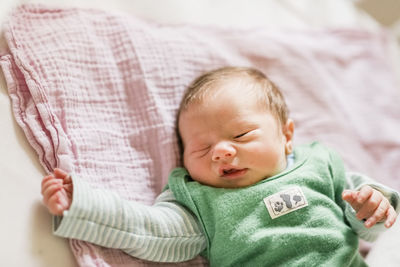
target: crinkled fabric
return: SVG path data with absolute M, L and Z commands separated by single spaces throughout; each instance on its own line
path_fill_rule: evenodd
M 370 32 L 354 29 L 299 30 L 274 30 L 263 27 L 239 28 L 186 25 L 162 25 L 130 16 L 87 9 L 60 9 L 37 5 L 22 5 L 16 9 L 5 26 L 5 34 L 10 52 L 2 56 L 0 62 L 6 79 L 15 118 L 38 155 L 44 169 L 50 171 L 57 167 L 76 173 L 95 187 L 106 188 L 119 194 L 124 198 L 150 204 L 165 185 L 170 170 L 179 164 L 179 152 L 174 130 L 176 112 L 185 87 L 197 76 L 205 71 L 228 65 L 253 66 L 263 71 L 279 86 L 285 95 L 296 125 L 295 144 L 318 140 L 340 151 L 349 170 L 362 172 L 396 189 L 400 189 L 400 163 L 400 93 L 387 53 L 387 41 L 384 32 Z M 144 266 L 159 265 L 135 259 L 117 250 L 106 249 L 81 241 L 71 240 L 71 248 L 80 266 Z M 181 265 L 205 265 L 204 261 L 199 258 Z

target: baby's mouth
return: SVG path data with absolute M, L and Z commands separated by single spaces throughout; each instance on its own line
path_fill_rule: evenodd
M 238 178 L 245 174 L 246 173 L 248 169 L 246 168 L 239 169 L 237 168 L 222 168 L 220 171 L 220 176 L 224 178 L 230 178 L 228 179 Z
M 240 170 L 236 169 L 226 169 L 224 170 L 223 171 L 223 175 L 228 175 L 236 172 Z

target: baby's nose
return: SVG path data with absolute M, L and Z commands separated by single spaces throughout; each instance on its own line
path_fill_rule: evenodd
M 226 160 L 230 158 L 232 158 L 236 155 L 236 151 L 234 147 L 231 145 L 227 143 L 220 143 L 215 146 L 212 156 L 212 160 L 215 161 Z

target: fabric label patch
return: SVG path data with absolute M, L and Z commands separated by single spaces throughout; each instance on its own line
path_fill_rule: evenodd
M 288 189 L 287 189 L 264 198 L 264 202 L 272 219 L 274 219 L 281 216 L 291 212 L 302 208 L 308 206 L 308 203 L 303 192 L 300 187 L 293 187 Z

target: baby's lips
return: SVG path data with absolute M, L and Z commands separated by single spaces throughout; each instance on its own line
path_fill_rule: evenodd
M 246 168 L 242 168 L 230 165 L 225 165 L 219 168 L 219 174 L 221 177 L 236 173 L 246 170 L 248 169 Z
M 238 169 L 238 168 L 235 167 L 230 165 L 224 165 L 220 167 L 219 170 L 219 174 L 220 176 L 224 176 L 224 175 L 228 173 L 226 172 L 230 172 L 230 171 Z

